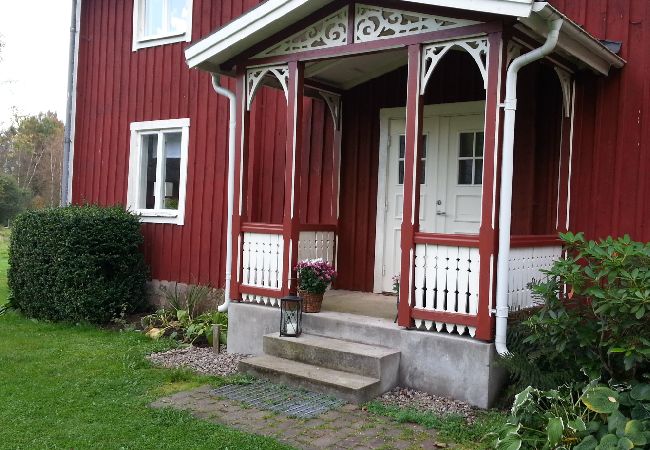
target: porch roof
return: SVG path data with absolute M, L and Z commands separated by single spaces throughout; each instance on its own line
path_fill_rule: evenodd
M 545 22 L 550 18 L 562 18 L 565 22 L 562 27 L 557 52 L 573 61 L 580 67 L 586 67 L 596 72 L 606 75 L 611 67 L 622 67 L 625 61 L 610 50 L 601 42 L 549 4 L 533 0 L 403 0 L 404 8 L 408 10 L 408 4 L 435 6 L 516 18 L 518 21 L 517 28 L 537 40 L 547 36 Z M 185 52 L 187 63 L 190 68 L 197 68 L 215 73 L 231 74 L 232 68 L 225 68 L 221 65 L 238 55 L 335 1 L 336 0 L 268 0 L 252 10 L 220 28 L 188 48 Z

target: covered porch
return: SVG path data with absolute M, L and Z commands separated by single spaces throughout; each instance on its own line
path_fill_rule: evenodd
M 397 315 L 396 328 L 462 335 L 490 343 L 495 338 L 495 316 L 534 305 L 527 285 L 563 253 L 556 234 L 567 229 L 570 196 L 571 140 L 575 108 L 574 83 L 576 73 L 607 74 L 611 67 L 621 67 L 622 60 L 547 3 L 517 0 L 459 2 L 438 1 L 278 1 L 268 1 L 189 48 L 186 53 L 189 66 L 235 78 L 237 103 L 233 181 L 232 256 L 229 299 L 273 307 L 295 287 L 295 263 L 304 258 L 322 258 L 335 264 L 341 276 L 323 304 L 326 311 L 391 320 Z M 520 73 L 520 104 L 505 96 L 510 63 L 547 42 L 552 21 L 560 25 L 558 41 L 550 53 L 527 67 Z M 255 126 L 271 107 L 283 126 L 272 130 Z M 506 111 L 519 110 L 516 129 L 504 129 Z M 399 307 L 395 297 L 385 296 L 395 275 L 399 276 Z M 505 286 L 506 306 L 496 304 L 497 285 Z M 377 296 L 354 294 L 347 291 L 375 292 Z M 503 151 L 509 135 L 510 153 Z

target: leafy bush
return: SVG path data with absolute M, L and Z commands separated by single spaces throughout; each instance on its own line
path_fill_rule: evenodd
M 80 206 L 67 207 L 25 212 L 16 218 L 10 242 L 8 280 L 11 293 L 10 304 L 28 317 L 58 321 L 88 321 L 94 323 L 106 323 L 117 316 L 141 310 L 147 305 L 146 290 L 148 271 L 139 248 L 143 242 L 138 218 L 118 207 Z
M 529 387 L 516 396 L 508 423 L 500 430 L 496 443 L 497 450 L 540 449 L 607 450 L 647 448 L 650 443 L 650 385 L 642 383 L 620 386 L 615 389 L 593 383 L 586 387 L 581 394 L 567 386 L 553 390 L 542 391 Z
M 639 375 L 650 370 L 650 243 L 633 242 L 628 235 L 618 239 L 608 238 L 598 242 L 585 240 L 583 234 L 560 234 L 569 255 L 555 262 L 550 270 L 546 271 L 547 279 L 532 284 L 534 293 L 545 302 L 541 309 L 513 330 L 515 355 L 506 363 L 519 386 L 528 383 L 535 387 L 546 389 L 549 383 L 539 383 L 541 374 L 546 381 L 581 380 L 586 382 L 595 379 L 622 381 L 640 380 Z
M 166 287 L 161 287 L 161 291 L 170 306 L 159 310 L 155 313 L 142 318 L 142 324 L 145 328 L 147 335 L 155 339 L 165 336 L 193 344 L 213 344 L 213 325 L 219 325 L 220 329 L 219 339 L 220 343 L 226 343 L 228 322 L 226 314 L 214 311 L 197 314 L 198 309 L 209 300 L 215 290 L 211 286 L 192 284 L 185 291 L 180 292 L 176 283 L 173 290 Z

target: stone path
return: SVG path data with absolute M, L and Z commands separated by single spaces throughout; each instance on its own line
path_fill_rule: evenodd
M 150 405 L 155 408 L 170 407 L 188 411 L 197 418 L 223 424 L 247 432 L 271 437 L 297 448 L 310 449 L 437 449 L 434 431 L 414 424 L 399 424 L 387 418 L 367 413 L 355 405 L 348 404 L 312 419 L 299 419 L 291 418 L 272 412 L 249 407 L 238 402 L 219 398 L 212 393 L 213 387 L 205 386 L 193 390 L 179 393 L 161 399 Z

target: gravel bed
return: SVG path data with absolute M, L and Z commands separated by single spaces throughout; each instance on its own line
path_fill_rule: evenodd
M 474 423 L 476 416 L 476 408 L 466 403 L 406 388 L 397 387 L 381 396 L 378 400 L 386 405 L 395 406 L 402 408 L 410 408 L 423 411 L 429 411 L 441 416 L 453 414 L 465 417 L 468 423 Z
M 173 368 L 186 367 L 198 373 L 206 375 L 227 376 L 238 372 L 238 362 L 247 355 L 232 353 L 228 353 L 225 346 L 222 346 L 219 354 L 214 353 L 211 348 L 191 347 L 150 354 L 147 358 L 155 364 L 167 368 Z

